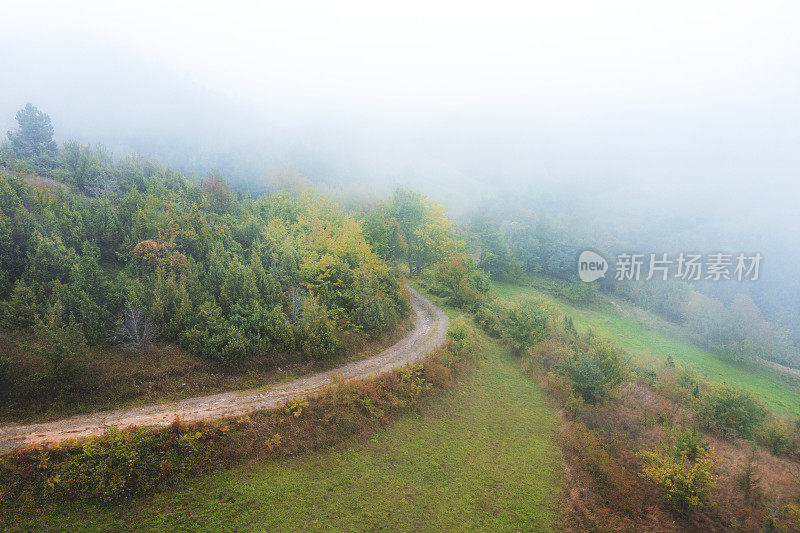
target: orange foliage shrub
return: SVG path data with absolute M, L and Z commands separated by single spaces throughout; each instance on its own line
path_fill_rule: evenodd
M 166 254 L 167 250 L 164 244 L 155 240 L 145 240 L 136 244 L 132 252 L 134 259 L 140 260 L 145 262 L 152 267 L 156 266 Z

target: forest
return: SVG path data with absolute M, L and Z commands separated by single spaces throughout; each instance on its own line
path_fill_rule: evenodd
M 783 279 L 783 290 L 776 290 L 777 278 L 745 287 L 733 281 L 714 284 L 703 280 L 692 283 L 675 278 L 675 266 L 670 267 L 668 280 L 615 280 L 612 272 L 595 284 L 580 284 L 574 265 L 580 251 L 601 245 L 609 257 L 633 250 L 661 249 L 656 231 L 645 231 L 643 236 L 632 238 L 615 233 L 612 224 L 580 224 L 580 217 L 569 218 L 553 207 L 538 212 L 522 207 L 519 200 L 508 198 L 485 204 L 474 214 L 467 214 L 467 224 L 476 241 L 478 252 L 478 265 L 496 280 L 513 281 L 523 273 L 538 275 L 567 283 L 551 283 L 549 289 L 565 299 L 578 303 L 592 300 L 597 292 L 620 297 L 640 307 L 654 312 L 688 330 L 695 343 L 716 352 L 720 357 L 742 362 L 763 359 L 800 369 L 800 319 L 799 296 L 791 280 Z M 642 220 L 629 222 L 634 225 L 658 224 Z
M 0 323 L 8 335 L 24 332 L 14 349 L 4 348 L 0 365 L 3 395 L 19 402 L 36 397 L 59 397 L 74 388 L 93 390 L 92 376 L 87 375 L 87 358 L 117 349 L 142 358 L 166 343 L 176 345 L 195 357 L 216 363 L 222 370 L 255 360 L 272 367 L 285 360 L 324 360 L 342 352 L 345 336 L 356 334 L 372 339 L 393 331 L 410 312 L 396 261 L 407 255 L 410 273 L 418 273 L 439 258 L 457 253 L 461 244 L 439 205 L 404 188 L 387 200 L 366 205 L 353 215 L 329 198 L 311 191 L 276 192 L 255 197 L 235 192 L 217 172 L 196 180 L 135 154 L 116 159 L 101 147 L 70 141 L 56 147 L 49 117 L 29 104 L 16 115 L 20 125 L 4 144 L 0 182 Z

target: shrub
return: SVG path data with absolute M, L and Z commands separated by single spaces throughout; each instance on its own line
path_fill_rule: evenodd
M 609 390 L 622 383 L 628 374 L 628 368 L 626 360 L 621 356 L 619 352 L 613 348 L 607 343 L 595 339 L 592 343 L 592 347 L 590 353 L 592 357 L 596 362 L 603 375 L 603 380 L 606 387 Z
M 713 388 L 701 400 L 699 411 L 700 419 L 708 429 L 720 432 L 726 436 L 739 435 L 746 438 L 752 438 L 756 429 L 765 421 L 767 410 L 763 403 L 747 391 L 723 385 Z
M 563 364 L 563 368 L 566 374 L 570 379 L 576 392 L 582 397 L 584 401 L 590 404 L 595 404 L 606 396 L 607 390 L 603 373 L 595 360 L 590 357 L 584 356 L 577 360 L 569 361 Z
M 294 333 L 291 324 L 289 320 L 279 307 L 276 307 L 265 314 L 264 319 L 261 323 L 263 333 L 269 340 L 272 346 L 276 350 L 290 351 L 294 349 L 295 345 Z
M 248 307 L 237 303 L 233 305 L 234 313 L 228 322 L 243 333 L 248 342 L 248 348 L 253 354 L 263 356 L 275 352 L 288 352 L 295 349 L 293 326 L 278 306 L 270 309 L 257 303 Z
M 507 318 L 505 310 L 497 306 L 484 304 L 478 308 L 474 315 L 474 319 L 476 323 L 480 327 L 490 336 L 494 338 L 500 338 L 504 331 L 504 323 Z
M 441 362 L 438 357 L 432 357 L 424 362 L 423 367 L 425 380 L 431 383 L 435 387 L 444 387 L 449 383 L 452 377 L 452 373 L 451 369 Z
M 449 342 L 448 347 L 455 355 L 464 355 L 472 352 L 476 347 L 478 341 L 475 330 L 470 326 L 464 318 L 458 317 L 450 326 L 447 332 L 447 337 Z
M 70 314 L 75 317 L 75 321 L 80 327 L 88 343 L 94 345 L 99 343 L 106 339 L 113 323 L 112 317 L 110 313 L 87 295 L 85 291 L 78 291 L 70 290 L 65 296 L 64 302 Z
M 304 299 L 297 338 L 298 345 L 303 355 L 308 358 L 319 359 L 327 358 L 333 355 L 338 347 L 339 343 L 335 333 L 335 328 L 328 316 L 324 305 L 311 297 Z
M 48 311 L 44 320 L 39 322 L 35 329 L 37 344 L 34 350 L 35 354 L 45 360 L 48 366 L 50 379 L 63 387 L 68 387 L 74 384 L 85 370 L 85 364 L 81 361 L 86 349 L 86 342 L 76 323 L 71 319 L 65 323 L 61 301 L 57 301 Z
M 559 295 L 569 302 L 575 304 L 593 304 L 598 300 L 599 294 L 598 285 L 594 283 L 572 282 L 574 283 L 569 284 L 566 289 L 559 293 Z
M 229 365 L 233 365 L 245 359 L 248 355 L 250 351 L 250 344 L 248 340 L 240 329 L 234 326 L 230 326 L 226 332 L 224 338 L 224 343 L 222 344 L 220 360 L 224 363 Z
M 532 300 L 525 300 L 512 309 L 509 313 L 506 330 L 509 337 L 516 351 L 520 354 L 526 347 L 531 347 L 545 338 L 547 331 L 548 316 L 544 309 L 536 302 Z
M 0 302 L 0 322 L 4 326 L 13 329 L 21 329 L 33 326 L 36 322 L 37 318 L 37 305 L 35 293 L 32 288 L 20 280 L 14 287 L 8 301 Z
M 759 494 L 761 477 L 759 473 L 757 462 L 757 447 L 753 445 L 750 452 L 745 460 L 741 470 L 736 474 L 735 479 L 737 485 L 743 494 L 745 501 L 749 501 Z
M 355 273 L 351 295 L 351 312 L 350 322 L 353 326 L 369 333 L 374 336 L 397 326 L 402 316 L 406 315 L 407 308 L 403 305 L 405 301 L 399 298 L 395 301 L 391 296 L 381 289 L 382 284 L 391 286 L 393 290 L 391 292 L 396 294 L 398 288 L 394 280 L 382 279 L 363 268 L 359 268 Z
M 223 317 L 221 308 L 213 302 L 207 300 L 199 307 L 195 321 L 195 325 L 189 330 L 181 333 L 181 344 L 190 351 L 206 359 L 221 361 L 221 352 L 225 342 L 225 334 L 227 330 L 227 323 Z
M 35 501 L 88 499 L 111 502 L 134 494 L 149 493 L 159 487 L 184 475 L 200 471 L 210 465 L 219 452 L 223 432 L 200 424 L 187 426 L 176 423 L 164 430 L 147 430 L 134 428 L 122 431 L 111 428 L 100 437 L 71 442 L 47 448 L 30 448 L 0 457 L 0 505 L 4 506 Z
M 471 310 L 477 310 L 488 292 L 490 285 L 489 277 L 482 271 L 476 268 L 472 261 L 462 253 L 450 259 L 438 263 L 431 272 L 429 277 L 431 281 L 431 291 L 440 296 L 444 296 L 451 305 Z
M 572 317 L 568 315 L 564 315 L 564 329 L 567 334 L 573 337 L 577 337 L 578 333 L 576 328 Z
M 639 456 L 645 462 L 641 475 L 662 490 L 664 498 L 672 507 L 680 512 L 693 512 L 702 508 L 711 492 L 716 488 L 716 477 L 713 472 L 717 462 L 712 453 L 702 441 L 698 442 L 696 434 L 689 432 L 682 432 L 678 436 L 665 439 L 660 450 L 640 452 Z
M 1 268 L 0 269 L 0 298 L 5 298 L 7 295 L 11 287 L 10 284 L 10 275 Z
M 572 358 L 574 354 L 574 350 L 569 346 L 567 346 L 560 341 L 555 339 L 547 339 L 534 347 L 533 352 L 535 362 L 540 365 L 545 371 L 549 371 L 554 367 L 561 365 Z
M 767 447 L 775 455 L 779 455 L 796 454 L 798 450 L 798 444 L 795 429 L 791 423 L 783 418 L 770 418 L 767 422 L 763 424 L 757 434 L 757 440 Z
M 565 376 L 552 372 L 548 372 L 546 376 L 544 377 L 543 386 L 547 392 L 551 394 L 560 404 L 565 404 L 569 398 L 573 398 L 572 393 L 572 387 L 569 381 Z
M 677 456 L 684 456 L 690 461 L 695 462 L 704 454 L 709 450 L 708 445 L 704 440 L 702 434 L 691 428 L 687 428 L 677 432 L 674 437 L 674 451 Z

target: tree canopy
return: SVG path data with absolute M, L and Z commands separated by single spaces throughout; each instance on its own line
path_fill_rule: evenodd
M 172 171 L 136 157 L 115 162 L 97 149 L 66 142 L 59 154 L 60 166 L 52 173 L 75 187 L 34 188 L 16 174 L 0 170 L 0 323 L 7 328 L 22 329 L 49 323 L 73 324 L 89 344 L 111 342 L 124 327 L 150 328 L 130 333 L 177 343 L 200 357 L 230 364 L 252 357 L 269 357 L 275 353 L 298 352 L 309 358 L 327 357 L 336 351 L 341 333 L 356 330 L 372 337 L 394 327 L 409 309 L 396 274 L 367 244 L 359 222 L 326 197 L 308 192 L 298 196 L 281 191 L 255 199 L 231 190 L 220 175 L 212 174 L 199 185 Z
M 15 117 L 18 124 L 18 129 L 7 133 L 15 154 L 19 157 L 37 156 L 44 153 L 56 153 L 57 145 L 53 138 L 54 130 L 49 116 L 30 103 L 27 103 L 25 107 L 18 111 Z

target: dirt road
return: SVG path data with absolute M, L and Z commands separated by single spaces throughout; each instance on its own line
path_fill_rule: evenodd
M 113 425 L 118 427 L 167 425 L 177 418 L 186 421 L 235 416 L 239 416 L 253 410 L 273 408 L 293 397 L 312 395 L 330 383 L 333 377 L 360 378 L 383 373 L 394 367 L 418 360 L 444 341 L 449 322 L 447 317 L 437 306 L 409 287 L 415 318 L 414 328 L 408 335 L 394 345 L 372 357 L 350 363 L 332 370 L 311 375 L 271 387 L 252 390 L 227 392 L 168 403 L 134 408 L 98 412 L 86 415 L 79 415 L 53 422 L 24 425 L 0 425 L 0 450 L 8 450 L 27 445 L 58 442 L 69 439 L 101 434 L 106 428 Z

